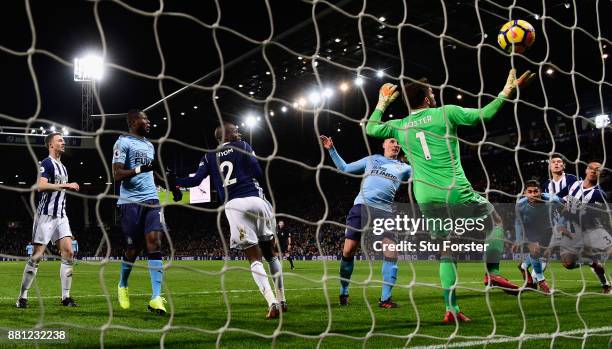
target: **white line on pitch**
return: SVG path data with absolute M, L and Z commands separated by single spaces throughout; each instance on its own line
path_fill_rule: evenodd
M 474 346 L 512 342 L 524 341 L 542 339 L 551 339 L 555 337 L 570 336 L 579 334 L 605 332 L 612 331 L 612 326 L 607 326 L 605 327 L 601 327 L 589 329 L 588 330 L 580 329 L 573 330 L 554 333 L 526 334 L 522 337 L 518 337 L 496 338 L 488 340 L 457 342 L 452 343 L 447 345 L 448 344 L 431 345 L 425 346 L 409 347 L 412 349 L 436 349 L 457 348 L 461 348 Z
M 238 289 L 234 290 L 218 290 L 206 291 L 184 292 L 175 292 L 171 293 L 172 296 L 185 295 L 201 295 L 210 294 L 233 293 L 242 293 L 261 292 L 257 289 Z M 114 299 L 115 293 L 106 295 L 105 294 L 87 295 L 81 295 L 72 293 L 75 298 L 85 298 L 104 297 L 109 296 Z M 300 291 L 323 290 L 322 286 L 315 288 L 285 288 L 285 291 Z M 130 296 L 150 296 L 150 293 L 130 293 Z M 40 297 L 32 297 L 36 298 L 49 299 L 57 298 L 60 296 L 44 296 Z M 15 299 L 15 297 L 0 297 L 0 300 L 11 300 Z M 371 285 L 367 287 L 381 288 L 381 285 Z M 354 286 L 351 288 L 356 288 L 361 289 L 365 286 Z

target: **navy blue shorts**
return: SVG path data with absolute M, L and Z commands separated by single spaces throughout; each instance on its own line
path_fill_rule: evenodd
M 352 207 L 346 219 L 346 224 L 348 227 L 345 232 L 345 238 L 357 241 L 361 241 L 362 231 L 358 231 L 364 228 L 368 223 L 368 217 L 372 217 L 369 221 L 369 227 L 367 231 L 373 233 L 373 229 L 374 219 L 378 218 L 383 219 L 392 218 L 392 213 L 369 206 L 367 207 L 361 204 L 357 204 Z M 381 235 L 382 238 L 386 237 L 394 241 L 398 241 L 396 235 L 392 232 L 384 231 Z
M 542 246 L 547 246 L 548 242 L 551 240 L 551 236 L 553 236 L 553 229 L 546 229 L 535 231 L 530 230 L 532 229 L 526 229 L 525 232 L 525 238 L 526 242 L 531 243 L 538 243 Z
M 152 207 L 144 206 L 139 203 L 128 203 L 119 205 L 121 216 L 121 225 L 126 241 L 128 248 L 133 248 L 138 246 L 142 242 L 145 235 L 154 231 L 162 231 L 162 219 L 160 207 Z M 147 200 L 142 203 L 149 205 L 159 205 L 159 200 Z

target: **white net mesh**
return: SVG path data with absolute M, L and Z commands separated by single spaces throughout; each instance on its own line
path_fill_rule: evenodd
M 393 295 L 401 309 L 378 309 L 381 257 L 371 251 L 371 238 L 361 240 L 351 284 L 351 307 L 338 308 L 339 268 L 346 218 L 364 175 L 348 175 L 330 164 L 318 136 L 330 134 L 348 162 L 379 152 L 380 142 L 366 136 L 365 123 L 374 109 L 378 88 L 385 82 L 397 83 L 405 97 L 405 85 L 427 75 L 439 103 L 481 108 L 498 95 L 510 67 L 537 72 L 537 80 L 503 108 L 492 121 L 458 131 L 463 167 L 474 188 L 494 203 L 510 203 L 503 213 L 506 241 L 501 272 L 516 283 L 521 283 L 509 242 L 514 241 L 513 208 L 528 179 L 549 179 L 548 161 L 555 152 L 563 155 L 567 172 L 583 177 L 585 166 L 594 159 L 602 164 L 601 188 L 610 172 L 606 154 L 611 128 L 605 123 L 611 84 L 606 74 L 610 33 L 605 21 L 612 7 L 609 1 L 556 2 L 476 1 L 437 2 L 329 1 L 193 2 L 85 1 L 69 6 L 27 1 L 9 5 L 0 55 L 7 78 L 6 105 L 0 111 L 2 148 L 8 162 L 0 186 L 6 207 L 4 218 L 8 228 L 0 252 L 2 273 L 9 279 L 1 289 L 5 307 L 13 304 L 19 285 L 36 202 L 37 162 L 47 155 L 41 141 L 52 126 L 64 132 L 69 147 L 64 159 L 72 180 L 81 183 L 82 191 L 68 193 L 68 215 L 80 246 L 72 293 L 82 307 L 67 311 L 56 306 L 58 263 L 43 261 L 30 293 L 30 309 L 5 310 L 0 326 L 3 336 L 13 329 L 50 328 L 68 330 L 72 346 L 251 347 L 518 347 L 536 345 L 552 347 L 603 347 L 612 343 L 612 330 L 605 316 L 612 308 L 610 297 L 601 295 L 599 283 L 585 267 L 565 271 L 555 250 L 547 274 L 553 295 L 527 291 L 514 298 L 482 284 L 482 254 L 459 255 L 457 287 L 461 307 L 475 322 L 441 327 L 444 310 L 436 253 L 399 253 L 399 272 Z M 114 208 L 118 195 L 111 176 L 112 144 L 125 130 L 125 113 L 107 114 L 144 106 L 151 121 L 156 164 L 186 174 L 193 171 L 202 155 L 217 148 L 212 131 L 223 120 L 236 122 L 255 151 L 264 171 L 268 193 L 278 221 L 283 219 L 293 231 L 292 253 L 297 269 L 291 271 L 284 262 L 285 290 L 291 309 L 274 322 L 263 320 L 265 304 L 251 277 L 244 254 L 229 249 L 229 230 L 222 205 L 213 203 L 178 206 L 163 201 L 165 273 L 163 293 L 168 301 L 168 316 L 159 318 L 145 312 L 149 289 L 147 265 L 137 261 L 131 281 L 132 310 L 120 311 L 115 290 L 124 240 Z M 72 70 L 73 39 L 85 41 L 105 59 L 105 80 L 81 92 L 85 119 L 74 123 L 74 105 L 81 86 L 61 88 Z M 533 48 L 523 55 L 507 54 L 495 44 L 498 28 L 509 19 L 526 19 L 535 27 L 537 38 Z M 401 97 L 385 114 L 383 121 L 403 118 L 409 111 Z M 413 210 L 412 180 L 398 190 L 398 201 Z M 400 235 L 400 241 L 428 240 L 429 233 L 421 232 L 413 237 Z M 49 255 L 59 259 L 57 250 L 49 247 Z M 483 235 L 465 239 L 483 243 Z M 606 252 L 597 256 L 605 266 Z

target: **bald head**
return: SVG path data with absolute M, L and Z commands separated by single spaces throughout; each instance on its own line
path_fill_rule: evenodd
M 585 172 L 586 177 L 585 179 L 592 183 L 594 185 L 598 183 L 598 182 L 602 167 L 602 164 L 596 161 L 591 161 L 593 162 L 589 162 Z
M 215 130 L 214 135 L 216 140 L 220 143 L 235 141 L 241 141 L 241 135 L 238 131 L 238 127 L 232 123 L 228 122 L 224 122 L 223 125 L 218 126 Z

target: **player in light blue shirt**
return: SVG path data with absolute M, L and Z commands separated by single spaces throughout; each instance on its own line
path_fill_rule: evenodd
M 152 163 L 154 159 L 155 153 L 154 148 L 151 142 L 145 138 L 131 134 L 120 136 L 114 145 L 113 164 L 122 164 L 122 169 L 126 171 L 134 170 L 133 176 L 123 178 L 121 182 L 119 199 L 117 203 L 119 205 L 131 203 L 145 202 L 149 200 L 158 200 L 157 192 L 154 179 Z
M 29 257 L 32 257 L 33 251 L 33 247 L 32 243 L 28 243 L 28 245 L 26 247 L 26 252 Z
M 396 159 L 400 151 L 400 146 L 395 138 L 388 138 L 383 142 L 384 156 L 377 154 L 369 156 L 348 164 L 341 158 L 334 146 L 332 139 L 322 135 L 321 140 L 324 148 L 328 150 L 335 165 L 339 170 L 347 173 L 364 175 L 361 188 L 347 217 L 346 226 L 351 227 L 346 230 L 340 269 L 341 287 L 339 299 L 340 305 L 348 305 L 348 288 L 354 265 L 354 256 L 361 239 L 361 231 L 369 218 L 392 218 L 392 205 L 397 190 L 401 183 L 409 179 L 412 171 L 412 167 Z M 384 258 L 382 269 L 383 284 L 381 297 L 379 303 L 380 308 L 395 308 L 399 306 L 391 300 L 391 292 L 397 277 L 397 255 L 395 251 L 386 251 L 385 246 L 396 243 L 397 237 L 392 232 L 383 232 L 382 237 L 382 242 Z
M 77 240 L 73 238 L 72 243 L 73 252 L 75 256 L 77 255 L 78 251 L 78 244 Z
M 118 203 L 121 213 L 121 227 L 126 239 L 126 248 L 120 272 L 120 280 L 118 286 L 118 297 L 121 308 L 126 309 L 130 307 L 128 288 L 128 280 L 134 262 L 144 247 L 147 253 L 149 271 L 151 280 L 152 294 L 148 309 L 152 312 L 162 315 L 166 313 L 165 305 L 166 301 L 161 295 L 163 276 L 163 268 L 160 236 L 162 229 L 163 218 L 160 208 L 153 172 L 153 163 L 155 155 L 154 148 L 150 141 L 145 138 L 150 129 L 150 122 L 146 114 L 139 110 L 130 110 L 127 115 L 127 121 L 129 128 L 129 133 L 119 137 L 114 146 L 113 153 L 113 176 L 115 180 L 121 182 L 120 193 Z
M 524 196 L 516 203 L 515 210 L 516 215 L 515 222 L 516 239 L 513 247 L 513 251 L 520 251 L 523 245 L 527 244 L 529 254 L 519 266 L 521 272 L 528 288 L 538 288 L 547 295 L 550 291 L 544 276 L 545 262 L 541 257 L 541 248 L 549 242 L 554 230 L 567 234 L 566 219 L 562 214 L 564 205 L 556 195 L 541 192 L 539 182 L 535 180 L 530 180 L 525 183 Z M 533 276 L 529 271 L 529 267 L 533 267 Z

